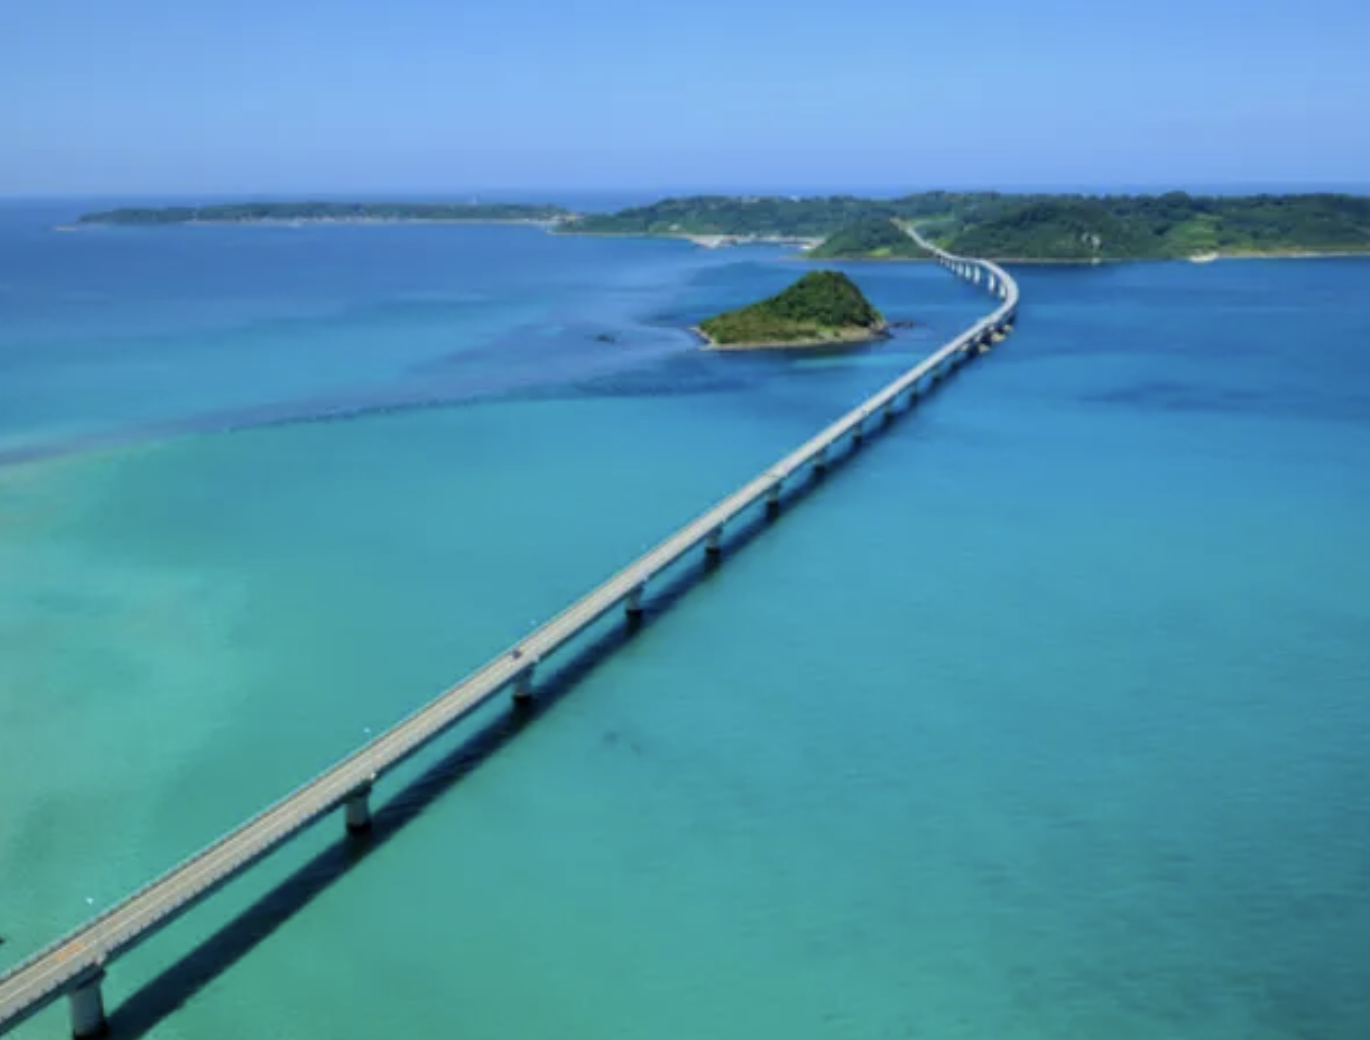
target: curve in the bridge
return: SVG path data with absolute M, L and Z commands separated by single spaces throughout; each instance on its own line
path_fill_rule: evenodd
M 1000 299 L 994 311 L 609 579 L 518 643 L 381 735 L 148 884 L 0 976 L 0 1035 L 63 996 L 69 996 L 73 1035 L 96 1036 L 106 1029 L 101 983 L 106 966 L 330 812 L 343 806 L 349 831 L 364 832 L 370 823 L 369 796 L 376 781 L 500 692 L 511 689 L 516 700 L 529 698 L 537 665 L 617 607 L 623 606 L 630 620 L 641 615 L 647 583 L 702 545 L 709 556 L 719 555 L 726 526 L 760 503 L 771 516 L 778 512 L 784 487 L 810 469 L 821 474 L 844 438 L 859 445 L 871 420 L 890 421 L 903 403 L 910 407 L 919 396 L 921 383 L 931 385 L 1008 334 L 1016 318 L 1019 294 L 1015 280 L 995 263 L 947 254 L 909 228 L 909 234 L 942 265 Z

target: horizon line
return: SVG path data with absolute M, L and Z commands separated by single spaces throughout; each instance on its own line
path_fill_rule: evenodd
M 341 199 L 368 201 L 389 198 L 417 200 L 421 197 L 450 201 L 453 196 L 489 196 L 574 194 L 585 195 L 650 194 L 662 198 L 686 195 L 699 196 L 819 197 L 846 196 L 891 198 L 937 192 L 1020 194 L 1048 193 L 1067 194 L 1239 194 L 1314 194 L 1319 193 L 1370 194 L 1370 181 L 1258 181 L 1175 182 L 1168 181 L 1089 183 L 1066 182 L 1024 182 L 1011 185 L 938 185 L 934 186 L 850 185 L 765 186 L 742 184 L 732 186 L 680 185 L 558 186 L 414 188 L 410 187 L 338 189 L 188 189 L 41 193 L 0 191 L 0 202 L 59 202 L 97 199 L 126 200 L 220 198 L 265 200 L 272 199 L 317 200 Z

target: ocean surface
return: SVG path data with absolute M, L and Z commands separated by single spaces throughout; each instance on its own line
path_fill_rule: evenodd
M 106 989 L 116 1036 L 226 1040 L 445 1036 L 470 1040 L 807 1040 L 1366 1040 L 1370 1020 L 1370 260 L 1020 268 L 1020 329 L 706 575 L 678 586 L 630 640 L 609 625 L 564 666 L 526 722 L 494 706 L 382 786 L 374 841 L 350 848 L 332 818 L 112 968 Z M 783 287 L 803 269 L 777 248 L 705 251 L 680 242 L 562 238 L 519 227 L 51 229 L 81 205 L 0 205 L 0 970 L 126 894 L 460 678 L 984 313 L 990 300 L 930 264 L 847 267 L 889 316 L 919 323 L 888 344 L 846 355 L 707 355 L 683 329 L 703 316 Z M 65 1036 L 65 1010 L 52 1008 L 16 1031 L 21 1038 Z

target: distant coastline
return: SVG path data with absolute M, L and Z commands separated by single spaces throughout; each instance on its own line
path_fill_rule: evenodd
M 401 223 L 441 224 L 521 224 L 551 226 L 576 218 L 578 214 L 558 206 L 529 204 L 367 203 L 273 202 L 269 203 L 236 203 L 199 206 L 127 207 L 82 214 L 74 224 L 62 225 L 62 230 L 95 225 L 140 226 L 253 225 L 275 226 L 396 224 Z
M 713 249 L 756 245 L 767 246 L 794 246 L 812 248 L 823 241 L 823 237 L 810 237 L 778 235 L 709 234 L 679 231 L 613 231 L 587 230 L 575 226 L 580 217 L 552 223 L 557 234 L 569 236 L 684 240 L 706 249 Z
M 560 222 L 554 219 L 524 218 L 357 218 L 267 218 L 228 220 L 200 219 L 175 222 L 89 221 L 53 226 L 53 231 L 76 232 L 98 227 L 124 226 L 229 227 L 235 226 L 288 228 L 328 226 L 456 225 L 507 226 L 512 225 L 545 228 L 553 228 Z
M 831 197 L 697 196 L 673 198 L 614 212 L 582 214 L 556 205 L 523 203 L 249 202 L 195 206 L 127 207 L 88 213 L 53 230 L 68 232 L 94 226 L 261 226 L 266 227 L 428 225 L 515 225 L 539 227 L 555 234 L 679 239 L 708 250 L 756 245 L 796 248 L 793 260 L 892 263 L 922 262 L 927 258 L 904 232 L 915 225 L 923 236 L 947 251 L 1020 264 L 1081 264 L 1167 260 L 1205 263 L 1220 259 L 1357 257 L 1370 255 L 1370 197 L 1330 193 L 1240 196 L 1191 196 L 1180 192 L 1151 196 L 927 192 L 894 198 Z
M 994 192 L 925 192 L 893 198 L 761 196 L 694 196 L 673 198 L 620 211 L 569 218 L 552 229 L 558 234 L 604 234 L 683 238 L 711 248 L 747 244 L 791 244 L 803 246 L 805 259 L 902 262 L 919 259 L 897 229 L 917 225 L 928 240 L 950 252 L 1020 263 L 1089 263 L 1134 260 L 1191 260 L 1196 257 L 1281 257 L 1370 255 L 1370 196 L 1328 193 L 1237 196 L 1193 196 L 1180 192 L 1152 195 L 1009 194 Z

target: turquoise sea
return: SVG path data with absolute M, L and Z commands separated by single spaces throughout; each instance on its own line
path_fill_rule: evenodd
M 565 667 L 526 722 L 493 708 L 384 785 L 374 841 L 350 848 L 332 819 L 112 968 L 106 990 L 116 1036 L 226 1040 L 445 1036 L 470 1040 L 808 1040 L 1366 1040 L 1370 1010 L 1370 259 L 1022 268 L 1019 331 L 703 576 L 627 641 L 612 626 Z M 696 350 L 684 325 L 784 285 L 802 269 L 780 249 L 703 251 L 678 242 L 560 238 L 513 226 L 52 230 L 78 203 L 0 205 L 0 970 L 220 834 L 466 673 L 974 320 L 990 301 L 932 265 L 852 265 L 847 269 L 888 314 L 920 323 L 888 345 L 845 356 L 714 356 Z M 16 1031 L 21 1038 L 66 1036 L 65 1010 L 52 1008 Z

